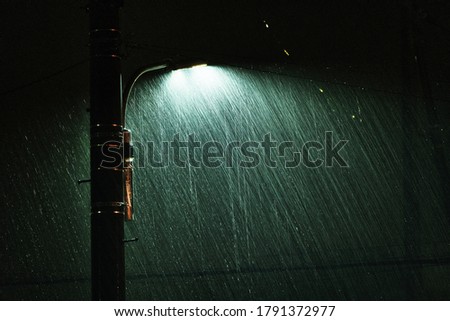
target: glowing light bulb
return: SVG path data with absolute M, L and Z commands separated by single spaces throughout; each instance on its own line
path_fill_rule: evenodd
M 191 69 L 195 69 L 204 67 L 209 66 L 205 63 L 203 64 L 195 65 L 191 67 Z

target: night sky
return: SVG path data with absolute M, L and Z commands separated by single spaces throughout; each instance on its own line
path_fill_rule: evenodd
M 130 96 L 127 123 L 138 141 L 153 141 L 157 147 L 178 133 L 185 138 L 194 131 L 202 142 L 210 139 L 223 142 L 259 140 L 269 131 L 276 140 L 322 140 L 327 130 L 350 142 L 342 152 L 351 165 L 347 168 L 269 168 L 262 165 L 254 169 L 230 168 L 136 168 L 135 173 L 135 220 L 124 227 L 127 238 L 139 237 L 139 241 L 126 244 L 127 299 L 138 300 L 450 300 L 450 222 L 448 196 L 450 73 L 450 4 L 443 0 L 349 1 L 300 0 L 260 1 L 157 1 L 127 0 L 121 10 L 123 83 L 127 83 L 138 68 L 169 58 L 174 60 L 201 59 L 210 63 L 208 78 L 198 70 L 180 71 L 181 83 L 173 74 L 157 77 L 143 77 Z M 3 117 L 0 198 L 4 211 L 0 219 L 0 300 L 90 300 L 90 218 L 89 184 L 76 184 L 89 176 L 89 61 L 87 1 L 3 1 L 0 20 L 1 108 Z

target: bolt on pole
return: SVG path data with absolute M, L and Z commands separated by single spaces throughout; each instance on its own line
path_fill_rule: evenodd
M 124 221 L 125 210 L 123 164 L 122 159 L 123 151 L 122 93 L 120 48 L 119 11 L 123 1 L 117 0 L 90 0 L 89 9 L 90 31 L 90 112 L 91 194 L 91 256 L 92 300 L 125 300 Z

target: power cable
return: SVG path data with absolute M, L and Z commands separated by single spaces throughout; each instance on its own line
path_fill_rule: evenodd
M 18 86 L 7 90 L 2 92 L 0 92 L 0 96 L 4 96 L 30 87 L 34 85 L 50 79 L 58 76 L 79 66 L 84 64 L 90 60 L 88 59 L 84 59 L 82 60 L 77 62 L 61 69 L 45 76 L 43 77 L 24 84 Z

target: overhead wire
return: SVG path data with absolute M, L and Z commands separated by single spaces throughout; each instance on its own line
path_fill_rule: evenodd
M 126 276 L 128 280 L 137 280 L 177 278 L 190 278 L 209 277 L 233 275 L 261 274 L 310 271 L 329 270 L 355 269 L 362 268 L 366 273 L 368 268 L 376 268 L 397 266 L 400 270 L 403 266 L 409 268 L 415 266 L 421 268 L 439 266 L 448 266 L 450 263 L 450 257 L 438 257 L 434 258 L 419 258 L 415 259 L 407 258 L 380 260 L 363 262 L 352 262 L 329 264 L 312 264 L 296 266 L 272 267 L 251 267 L 236 269 L 217 269 L 194 271 L 173 272 L 134 274 Z M 0 288 L 5 287 L 20 286 L 41 285 L 90 282 L 90 277 L 80 276 L 78 277 L 54 278 L 45 278 L 29 280 L 17 280 L 0 283 Z
M 17 86 L 13 88 L 0 92 L 0 96 L 3 96 L 17 92 L 30 87 L 37 84 L 53 78 L 58 76 L 75 68 L 88 62 L 90 60 L 87 58 L 80 61 L 74 63 L 56 71 L 52 73 L 48 74 L 43 77 L 34 80 Z

